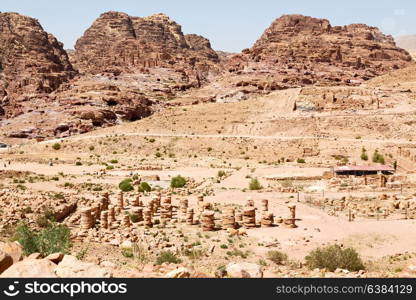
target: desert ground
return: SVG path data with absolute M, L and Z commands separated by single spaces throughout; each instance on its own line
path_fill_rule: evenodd
M 298 89 L 277 93 L 251 101 L 223 104 L 204 104 L 174 107 L 142 120 L 67 138 L 17 144 L 1 152 L 0 170 L 2 175 L 3 197 L 9 195 L 21 199 L 34 199 L 36 209 L 24 218 L 37 219 L 32 214 L 42 214 L 45 195 L 57 198 L 62 206 L 77 200 L 77 208 L 66 212 L 64 223 L 70 227 L 73 240 L 72 254 L 83 253 L 82 259 L 105 269 L 115 277 L 161 277 L 184 267 L 195 276 L 216 276 L 221 268 L 230 264 L 247 262 L 261 267 L 263 277 L 288 276 L 411 276 L 416 257 L 414 251 L 416 244 L 409 234 L 415 230 L 414 172 L 411 159 L 399 155 L 400 149 L 414 148 L 413 131 L 406 131 L 408 139 L 393 134 L 393 130 L 380 131 L 371 127 L 360 131 L 353 126 L 360 122 L 380 122 L 392 118 L 413 118 L 412 105 L 392 99 L 385 107 L 352 113 L 293 113 L 285 109 L 299 93 Z M 80 213 L 108 193 L 110 204 L 119 205 L 120 192 L 119 183 L 127 178 L 135 178 L 134 191 L 123 193 L 124 211 L 134 211 L 134 199 L 139 195 L 143 209 L 158 197 L 163 201 L 167 196 L 173 206 L 173 216 L 161 222 L 163 205 L 154 214 L 157 224 L 150 228 L 142 222 L 126 224 L 122 212 L 116 213 L 116 219 L 108 229 L 101 228 L 100 215 L 90 229 L 82 228 Z M 360 157 L 364 146 L 370 155 L 378 148 L 390 164 L 400 159 L 397 172 L 389 178 L 390 185 L 379 186 L 377 174 L 366 186 L 359 177 L 336 179 L 332 171 L 345 156 L 350 164 L 364 164 Z M 356 248 L 366 265 L 366 271 L 350 272 L 343 270 L 311 270 L 305 267 L 305 257 L 314 249 L 334 244 Z M 222 216 L 228 206 L 241 213 L 249 201 L 254 201 L 256 215 L 255 226 L 246 229 L 242 222 L 233 229 L 222 229 Z M 201 206 L 197 198 L 203 194 L 203 202 L 213 209 L 215 229 L 205 231 L 198 216 Z M 167 249 L 179 254 L 181 263 L 156 265 L 158 253 Z M 186 198 L 195 213 L 193 225 L 185 224 L 180 202 Z M 266 258 L 270 250 L 287 254 L 287 262 L 278 265 Z M 268 213 L 273 214 L 272 225 L 262 226 L 262 200 L 268 200 Z M 3 208 L 3 213 L 10 216 L 26 207 L 23 200 Z M 187 179 L 187 184 L 182 188 L 170 188 L 171 179 L 179 175 Z M 145 254 L 139 258 L 125 253 L 136 242 Z M 290 207 L 296 205 L 296 228 L 290 228 Z M 154 190 L 138 194 L 139 182 L 148 182 Z M 263 188 L 250 191 L 249 183 L 255 177 Z M 2 224 L 4 233 L 10 231 L 6 217 Z M 349 221 L 348 212 L 352 210 L 355 218 Z M 333 126 L 328 135 L 326 126 Z
M 34 19 L 14 13 L 0 13 L 0 21 L 6 24 L 0 34 L 0 79 L 0 277 L 166 277 L 170 278 L 297 277 L 414 277 L 416 273 L 416 171 L 416 66 L 409 52 L 397 46 L 393 38 L 372 27 L 362 24 L 332 26 L 327 20 L 298 15 L 285 15 L 277 19 L 252 47 L 237 53 L 214 51 L 206 38 L 193 34 L 183 34 L 180 25 L 162 13 L 143 18 L 112 11 L 101 14 L 77 42 L 74 50 L 68 51 Z

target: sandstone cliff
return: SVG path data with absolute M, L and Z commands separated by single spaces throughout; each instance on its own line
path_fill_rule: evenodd
M 70 63 L 68 57 L 61 44 L 54 36 L 45 32 L 37 20 L 29 17 L 20 15 L 16 13 L 0 13 L 0 114 L 10 117 L 21 113 L 21 107 L 22 101 L 28 100 L 33 96 L 44 93 L 49 93 L 55 90 L 64 82 L 66 82 L 74 76 L 75 72 Z
M 208 39 L 195 35 L 184 35 L 179 25 L 164 14 L 158 14 L 148 17 L 134 17 L 118 12 L 107 12 L 100 16 L 77 42 L 75 47 L 76 51 L 75 55 L 76 65 L 81 72 L 95 74 L 105 72 L 117 74 L 129 72 L 142 72 L 150 68 L 168 68 L 186 72 L 184 76 L 194 76 L 199 81 L 203 77 L 207 77 L 209 72 L 218 69 L 217 64 L 219 60 L 217 53 L 212 49 Z
M 331 26 L 328 20 L 296 15 L 285 15 L 273 22 L 251 49 L 244 50 L 242 54 L 234 57 L 231 61 L 229 68 L 232 72 L 259 70 L 276 75 L 276 85 L 287 86 L 293 86 L 315 84 L 358 84 L 369 79 L 386 73 L 392 70 L 402 68 L 408 65 L 412 59 L 408 52 L 397 47 L 392 37 L 383 34 L 379 29 L 362 24 L 356 24 L 345 26 Z

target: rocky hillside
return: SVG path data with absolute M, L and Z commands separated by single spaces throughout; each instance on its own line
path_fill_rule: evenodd
M 299 15 L 285 15 L 273 22 L 251 49 L 244 50 L 242 55 L 236 56 L 231 64 L 232 71 L 262 70 L 279 75 L 276 79 L 279 85 L 288 85 L 292 86 L 314 84 L 358 84 L 369 79 L 383 74 L 391 70 L 402 68 L 412 60 L 408 52 L 397 47 L 392 37 L 384 35 L 379 29 L 362 24 L 356 24 L 345 26 L 331 26 L 328 20 L 315 18 Z
M 45 32 L 39 22 L 32 18 L 14 13 L 0 13 L 0 114 L 7 117 L 14 116 L 22 113 L 22 102 L 30 100 L 30 98 L 45 93 L 49 93 L 57 89 L 63 82 L 67 82 L 75 75 L 75 71 L 69 61 L 68 57 L 61 44 L 54 36 Z
M 212 50 L 209 40 L 197 35 L 184 35 L 179 25 L 164 14 L 158 14 L 147 17 L 134 17 L 118 12 L 107 12 L 100 16 L 77 42 L 75 47 L 76 51 L 75 57 L 76 65 L 81 72 L 95 74 L 105 72 L 116 74 L 139 71 L 143 72 L 150 68 L 168 68 L 183 72 L 185 76 L 193 76 L 198 82 L 209 75 L 210 71 L 218 69 L 219 58 L 216 52 Z

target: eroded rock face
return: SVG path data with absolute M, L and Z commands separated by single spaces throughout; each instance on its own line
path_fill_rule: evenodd
M 55 278 L 57 277 L 54 271 L 56 265 L 52 262 L 46 259 L 27 259 L 16 263 L 11 266 L 0 275 L 1 278 Z
M 77 42 L 75 47 L 76 51 L 75 55 L 76 65 L 80 71 L 95 74 L 103 72 L 109 72 L 117 75 L 124 72 L 134 72 L 141 69 L 161 67 L 173 69 L 183 69 L 190 73 L 194 72 L 207 73 L 212 69 L 216 69 L 219 61 L 217 53 L 211 49 L 209 41 L 202 37 L 195 35 L 184 35 L 179 25 L 164 14 L 158 14 L 148 17 L 133 17 L 124 13 L 114 12 L 108 12 L 101 15 Z
M 35 95 L 49 93 L 55 90 L 64 82 L 66 82 L 74 76 L 75 72 L 70 63 L 68 57 L 61 44 L 54 36 L 45 32 L 39 22 L 35 19 L 15 13 L 0 13 L 0 108 L 0 113 L 7 117 L 15 116 L 22 112 L 22 102 L 27 101 Z
M 270 86 L 274 85 L 276 89 L 289 87 L 304 86 L 313 84 L 326 85 L 338 85 L 342 84 L 355 85 L 364 81 L 392 70 L 402 68 L 408 65 L 412 59 L 408 52 L 397 47 L 392 37 L 383 34 L 379 29 L 362 24 L 356 24 L 345 26 L 331 26 L 328 20 L 296 15 L 285 15 L 273 22 L 251 49 L 244 50 L 242 54 L 233 57 L 230 61 L 229 69 L 232 73 L 239 72 L 245 73 L 254 71 L 273 74 L 273 82 L 267 83 Z M 247 81 L 246 86 L 251 84 Z M 267 88 L 265 83 L 262 87 Z
M 70 255 L 65 255 L 62 260 L 56 268 L 55 272 L 59 277 L 66 278 L 108 278 L 112 277 L 112 273 L 98 266 L 91 263 L 83 262 Z

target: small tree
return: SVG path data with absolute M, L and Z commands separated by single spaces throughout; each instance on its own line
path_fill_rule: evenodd
M 120 190 L 122 190 L 124 192 L 129 192 L 134 190 L 134 188 L 132 184 L 132 179 L 126 179 L 121 182 L 120 182 L 119 186 Z
M 141 182 L 139 186 L 138 191 L 142 193 L 147 192 L 151 192 L 152 189 L 150 185 L 146 182 Z
M 283 262 L 287 261 L 287 257 L 288 258 L 286 254 L 279 251 L 269 251 L 267 254 L 267 258 L 276 264 L 279 265 L 283 264 Z
M 53 149 L 56 150 L 60 150 L 61 148 L 61 144 L 59 143 L 54 143 L 52 146 Z
M 218 170 L 217 177 L 221 177 L 220 178 L 225 176 L 226 174 L 226 172 L 222 170 L 220 170 L 219 172 Z
M 361 160 L 366 161 L 368 161 L 369 158 L 367 152 L 365 148 L 363 148 L 362 151 L 361 156 Z
M 55 253 L 59 252 L 64 254 L 68 253 L 71 246 L 70 235 L 70 231 L 67 226 L 62 224 L 52 223 L 46 228 L 37 234 L 36 238 L 38 250 L 41 253 L 45 256 Z
M 252 178 L 249 184 L 249 189 L 252 190 L 261 190 L 263 188 L 261 184 L 260 183 L 257 178 L 253 178 L 253 180 Z
M 173 178 L 172 177 L 170 186 L 173 188 L 183 188 L 186 184 L 187 182 L 185 178 L 179 175 Z
M 325 268 L 332 272 L 338 268 L 345 269 L 351 271 L 357 271 L 362 270 L 365 268 L 363 263 L 357 252 L 352 248 L 348 248 L 344 249 L 337 245 L 333 245 L 323 248 L 318 248 L 309 253 L 309 255 L 305 257 L 306 265 L 311 269 L 319 268 L 321 269 Z
M 164 263 L 169 263 L 176 264 L 181 263 L 181 259 L 176 256 L 177 255 L 170 251 L 161 251 L 156 260 L 156 264 L 158 265 L 162 265 Z
M 44 256 L 59 252 L 59 253 L 68 254 L 71 247 L 70 230 L 66 225 L 54 223 L 50 223 L 46 228 L 38 232 L 33 231 L 28 225 L 27 223 L 21 223 L 16 230 L 16 234 L 15 239 L 22 245 L 25 255 L 29 255 L 33 253 L 39 252 Z
M 375 163 L 385 164 L 385 160 L 384 156 L 379 153 L 376 149 L 373 155 L 372 161 Z

